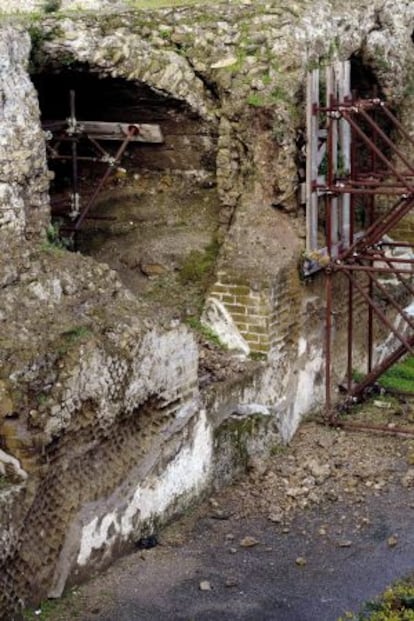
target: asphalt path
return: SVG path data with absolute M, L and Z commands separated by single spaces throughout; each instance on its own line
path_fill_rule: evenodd
M 330 502 L 301 514 L 287 527 L 264 519 L 216 519 L 206 510 L 189 524 L 178 525 L 178 543 L 161 535 L 160 544 L 150 550 L 136 552 L 113 566 L 106 574 L 88 584 L 82 598 L 82 602 L 94 601 L 93 611 L 86 605 L 77 617 L 83 621 L 335 621 L 348 610 L 357 611 L 365 601 L 375 597 L 392 581 L 402 577 L 414 569 L 414 490 L 404 488 L 397 484 L 378 495 L 368 495 L 362 506 L 343 502 Z M 246 536 L 254 537 L 259 543 L 247 549 L 239 543 Z M 200 582 L 208 582 L 211 590 L 200 590 Z

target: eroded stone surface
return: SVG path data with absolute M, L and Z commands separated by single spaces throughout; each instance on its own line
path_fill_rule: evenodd
M 44 243 L 49 218 L 45 150 L 35 93 L 28 76 L 29 37 L 22 26 L 3 25 L 0 34 L 0 83 L 3 95 L 0 111 L 0 256 L 2 296 L 1 308 L 0 415 L 2 450 L 29 476 L 25 483 L 13 481 L 5 467 L 5 489 L 1 491 L 0 614 L 7 619 L 23 600 L 60 593 L 66 584 L 81 578 L 90 566 L 103 567 L 112 553 L 126 548 L 158 519 L 167 519 L 203 490 L 218 472 L 222 480 L 230 478 L 236 463 L 262 450 L 267 441 L 289 440 L 304 414 L 321 399 L 323 362 L 321 316 L 323 305 L 318 279 L 305 290 L 299 279 L 297 266 L 303 242 L 303 223 L 295 201 L 299 180 L 297 140 L 303 131 L 303 88 L 305 73 L 312 63 L 357 55 L 375 71 L 384 93 L 399 103 L 405 94 L 412 58 L 413 4 L 405 1 L 352 4 L 301 2 L 283 8 L 277 3 L 216 4 L 214 12 L 198 7 L 152 12 L 54 14 L 39 21 L 33 31 L 32 71 L 43 72 L 85 69 L 97 75 L 147 87 L 206 128 L 207 149 L 216 159 L 207 171 L 217 184 L 217 237 L 220 247 L 210 292 L 226 309 L 243 338 L 261 360 L 241 367 L 221 351 L 212 368 L 201 396 L 198 383 L 198 349 L 192 332 L 182 324 L 183 314 L 156 317 L 151 299 L 128 292 L 111 268 Z M 164 273 L 147 267 L 159 264 L 150 256 L 124 252 L 123 261 L 146 276 L 161 279 Z M 311 489 L 329 474 L 321 463 L 309 465 L 306 485 Z M 287 496 L 293 499 L 303 496 L 294 480 Z M 184 157 L 180 174 L 195 173 Z M 345 328 L 339 316 L 334 327 L 339 334 Z M 224 450 L 222 464 L 214 452 L 219 445 Z M 175 270 L 172 260 L 163 270 Z

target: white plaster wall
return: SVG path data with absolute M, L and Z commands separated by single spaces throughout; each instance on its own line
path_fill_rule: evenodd
M 201 489 L 206 486 L 211 469 L 213 445 L 212 438 L 212 431 L 204 411 L 200 413 L 198 421 L 194 428 L 193 436 L 176 456 L 158 476 L 152 475 L 137 486 L 133 494 L 124 506 L 104 515 L 98 514 L 88 523 L 83 526 L 77 560 L 78 566 L 84 566 L 89 562 L 94 552 L 102 548 L 108 549 L 120 537 L 126 541 L 134 532 L 139 534 L 139 526 L 158 517 L 164 517 L 170 506 L 177 503 L 181 497 L 197 496 Z

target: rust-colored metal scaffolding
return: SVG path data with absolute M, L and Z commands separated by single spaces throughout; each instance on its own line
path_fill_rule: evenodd
M 72 235 L 79 231 L 85 219 L 108 219 L 104 216 L 96 215 L 91 216 L 91 210 L 95 205 L 99 196 L 113 173 L 120 165 L 126 150 L 131 142 L 160 144 L 164 141 L 159 125 L 150 124 L 85 121 L 80 121 L 76 116 L 75 91 L 71 90 L 69 94 L 70 100 L 70 116 L 65 120 L 44 121 L 42 125 L 47 139 L 47 154 L 49 162 L 68 162 L 71 169 L 71 189 L 63 198 L 52 199 L 52 216 L 63 216 L 66 222 L 61 229 L 67 235 Z M 86 164 L 95 168 L 96 176 L 88 195 L 81 196 L 81 167 Z M 120 143 L 119 147 L 113 151 L 106 146 L 109 143 Z
M 309 73 L 307 88 L 307 170 L 306 187 L 307 249 L 304 270 L 306 276 L 323 269 L 325 273 L 326 307 L 325 349 L 326 389 L 326 413 L 331 423 L 336 420 L 332 397 L 332 382 L 334 334 L 334 310 L 333 279 L 336 274 L 343 274 L 348 282 L 346 307 L 347 323 L 347 368 L 344 388 L 346 393 L 345 405 L 358 401 L 385 371 L 407 353 L 414 354 L 414 316 L 400 298 L 414 299 L 414 288 L 412 281 L 414 258 L 410 241 L 395 241 L 392 237 L 393 230 L 411 211 L 414 205 L 414 165 L 401 148 L 395 144 L 396 136 L 414 153 L 414 141 L 399 121 L 388 104 L 374 92 L 370 98 L 361 99 L 356 92 L 351 92 L 350 65 L 348 61 L 337 63 L 327 68 L 322 82 L 319 68 Z M 355 314 L 356 299 L 365 306 L 366 370 L 355 379 L 354 360 L 354 341 L 356 320 L 360 329 L 361 316 Z M 381 329 L 391 335 L 387 350 L 380 355 L 375 349 L 375 332 Z M 325 102 L 320 102 L 320 83 L 325 87 Z M 391 288 L 383 278 L 393 278 Z

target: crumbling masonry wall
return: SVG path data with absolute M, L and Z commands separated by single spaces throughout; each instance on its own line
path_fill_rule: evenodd
M 250 446 L 263 451 L 267 442 L 288 441 L 305 413 L 322 401 L 324 299 L 319 278 L 304 286 L 297 271 L 303 246 L 303 215 L 297 205 L 297 140 L 304 123 L 302 111 L 304 76 L 311 63 L 359 53 L 374 66 L 385 93 L 401 102 L 412 59 L 413 3 L 406 1 L 373 3 L 367 8 L 351 2 L 345 13 L 323 0 L 281 9 L 278 3 L 218 4 L 214 12 L 197 7 L 148 13 L 137 12 L 53 14 L 31 27 L 36 62 L 46 71 L 87 65 L 93 74 L 142 84 L 180 103 L 218 133 L 215 173 L 221 203 L 216 225 L 220 251 L 209 296 L 222 305 L 241 340 L 267 360 L 237 362 L 237 376 L 200 389 L 198 349 L 194 335 L 179 319 L 156 321 L 150 300 L 132 295 L 108 266 L 49 245 L 44 236 L 49 220 L 46 161 L 36 96 L 27 73 L 30 38 L 24 27 L 1 25 L 0 186 L 0 266 L 2 330 L 0 336 L 0 618 L 11 619 L 22 605 L 62 593 L 65 586 L 81 580 L 92 569 L 99 569 L 141 537 L 184 508 L 221 476 L 220 456 L 228 449 L 217 440 L 221 427 L 238 417 L 258 416 L 266 420 L 266 439 L 257 430 Z M 342 316 L 334 321 L 339 339 L 345 328 Z M 235 361 L 222 351 L 229 366 Z

